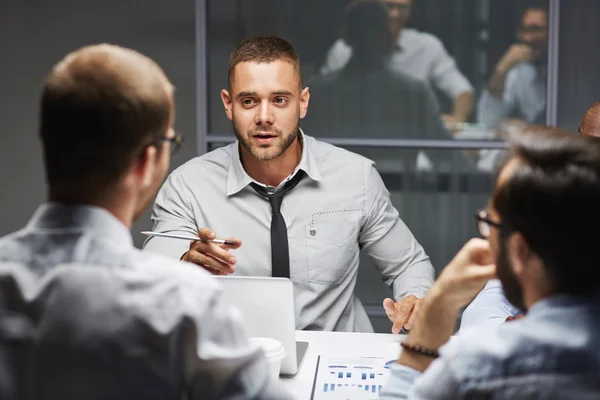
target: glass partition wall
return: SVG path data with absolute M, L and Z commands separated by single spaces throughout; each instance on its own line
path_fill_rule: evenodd
M 504 153 L 506 135 L 532 124 L 556 123 L 556 97 L 559 1 L 487 0 L 383 0 L 387 14 L 384 21 L 378 11 L 356 13 L 346 0 L 252 0 L 196 0 L 198 122 L 197 142 L 199 154 L 234 141 L 231 123 L 224 114 L 219 92 L 227 86 L 229 53 L 245 38 L 260 35 L 277 35 L 289 40 L 300 53 L 303 82 L 311 91 L 308 115 L 299 125 L 305 133 L 363 155 L 375 161 L 402 218 L 430 256 L 438 273 L 468 239 L 477 235 L 473 216 L 475 211 L 484 205 L 493 186 L 495 169 Z M 365 304 L 376 331 L 389 332 L 389 324 L 380 303 L 390 293 L 367 258 L 363 258 L 356 292 Z M 377 45 L 389 35 L 391 49 Z

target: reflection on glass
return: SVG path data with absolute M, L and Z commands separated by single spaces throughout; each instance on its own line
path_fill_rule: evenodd
M 502 124 L 517 125 L 524 123 L 541 124 L 545 123 L 546 89 L 546 63 L 548 36 L 548 15 L 545 8 L 538 6 L 525 9 L 516 41 L 506 51 L 494 67 L 489 82 L 480 99 L 478 106 L 478 120 L 492 129 L 500 128 Z
M 208 26 L 208 62 L 209 134 L 232 135 L 231 125 L 224 115 L 219 93 L 227 84 L 228 55 L 242 39 L 258 35 L 277 35 L 289 40 L 300 52 L 304 85 L 310 86 L 311 98 L 307 117 L 300 123 L 306 134 L 319 138 L 438 139 L 446 140 L 483 139 L 503 139 L 507 134 L 544 121 L 546 98 L 546 63 L 548 28 L 547 1 L 503 0 L 383 0 L 379 1 L 319 0 L 255 0 L 248 2 L 229 0 L 207 0 Z M 447 170 L 445 165 L 457 163 L 456 159 L 461 157 L 464 167 L 490 171 L 502 156 L 498 150 L 482 150 L 478 152 L 411 151 L 402 161 L 408 170 Z M 385 159 L 383 152 L 373 151 L 372 157 Z
M 435 88 L 450 100 L 453 104 L 452 112 L 443 116 L 448 123 L 460 123 L 466 121 L 472 111 L 473 99 L 473 89 L 469 81 L 459 70 L 454 60 L 447 52 L 441 41 L 431 34 L 407 27 L 412 7 L 413 0 L 385 0 L 380 3 L 385 6 L 388 14 L 388 22 L 379 20 L 367 14 L 361 20 L 352 15 L 356 10 L 357 2 L 350 5 L 347 11 L 347 17 L 344 29 L 344 36 L 336 41 L 328 52 L 320 73 L 325 74 L 342 69 L 349 64 L 368 63 L 361 57 L 357 58 L 352 56 L 359 50 L 359 43 L 352 37 L 372 36 L 372 40 L 366 39 L 375 47 L 377 41 L 390 47 L 387 56 L 387 67 L 398 75 L 411 77 Z M 376 38 L 370 34 L 370 28 L 383 29 L 386 26 L 389 32 L 389 38 Z M 407 106 L 411 97 L 396 98 L 399 107 Z

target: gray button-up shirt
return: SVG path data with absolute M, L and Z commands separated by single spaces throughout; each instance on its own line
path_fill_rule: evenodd
M 545 80 L 541 78 L 535 66 L 530 63 L 522 62 L 513 67 L 508 73 L 505 80 L 505 86 L 502 99 L 492 96 L 486 89 L 482 94 L 479 100 L 477 108 L 478 116 L 478 121 L 484 124 L 490 129 L 494 129 L 498 128 L 502 121 L 507 118 L 519 118 L 528 123 L 544 123 L 546 103 L 546 84 Z
M 354 293 L 361 249 L 372 257 L 385 282 L 392 287 L 396 299 L 412 294 L 422 298 L 433 282 L 433 268 L 428 257 L 407 227 L 400 219 L 380 176 L 371 160 L 302 134 L 303 146 L 301 160 L 296 171 L 302 169 L 308 175 L 284 198 L 281 208 L 287 226 L 290 257 L 290 274 L 295 288 L 296 324 L 298 329 L 352 331 L 373 331 L 370 322 L 361 303 Z M 271 208 L 268 200 L 258 195 L 249 184 L 253 182 L 240 163 L 239 144 L 236 142 L 187 162 L 171 174 L 158 194 L 152 216 L 155 231 L 195 235 L 201 227 L 212 228 L 218 237 L 235 237 L 242 240 L 242 247 L 233 251 L 237 259 L 235 275 L 271 276 L 270 226 L 271 222 Z M 177 260 L 188 250 L 189 243 L 185 241 L 153 237 L 145 242 L 145 249 L 163 253 Z
M 436 37 L 428 33 L 418 31 L 414 29 L 404 28 L 399 36 L 396 47 L 392 53 L 389 65 L 391 70 L 400 72 L 426 82 L 447 95 L 450 99 L 454 99 L 463 92 L 473 92 L 473 88 L 465 76 L 459 71 L 453 58 L 448 54 L 441 41 Z M 325 63 L 321 69 L 322 74 L 328 73 L 342 69 L 350 60 L 352 53 L 352 48 L 342 39 L 338 39 L 328 52 Z
M 224 302 L 220 286 L 209 274 L 193 265 L 135 249 L 128 229 L 111 214 L 101 208 L 48 204 L 41 206 L 24 229 L 0 239 L 0 399 L 155 399 L 290 398 L 276 387 L 277 383 L 269 378 L 267 365 L 261 351 L 251 346 L 245 335 L 239 312 Z
M 550 297 L 536 303 L 523 319 L 481 329 L 472 328 L 464 331 L 440 350 L 441 357 L 435 360 L 424 374 L 405 366 L 392 365 L 390 378 L 380 398 L 389 400 L 394 399 L 499 399 L 600 399 L 600 297 L 600 293 L 589 298 L 578 298 L 561 295 Z

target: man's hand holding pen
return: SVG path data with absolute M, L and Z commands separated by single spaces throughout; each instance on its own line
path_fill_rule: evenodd
M 214 275 L 227 275 L 233 273 L 235 269 L 236 258 L 228 251 L 239 248 L 242 244 L 241 240 L 234 238 L 228 238 L 227 240 L 233 242 L 233 245 L 221 244 L 199 241 L 191 241 L 189 250 L 181 256 L 181 260 L 196 264 L 204 268 Z M 216 238 L 216 233 L 207 228 L 201 228 L 198 233 L 198 237 L 211 240 Z

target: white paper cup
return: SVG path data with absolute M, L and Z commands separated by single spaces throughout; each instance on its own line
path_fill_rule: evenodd
M 251 343 L 262 349 L 266 357 L 269 366 L 270 374 L 273 379 L 278 379 L 280 374 L 281 366 L 282 362 L 285 357 L 286 353 L 284 348 L 280 341 L 271 338 L 263 337 L 254 337 L 250 339 Z

